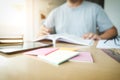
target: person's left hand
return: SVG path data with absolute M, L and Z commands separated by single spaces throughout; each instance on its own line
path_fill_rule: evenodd
M 98 35 L 93 33 L 86 33 L 88 34 L 84 34 L 83 37 L 85 39 L 89 39 L 96 40 L 100 40 L 102 38 Z

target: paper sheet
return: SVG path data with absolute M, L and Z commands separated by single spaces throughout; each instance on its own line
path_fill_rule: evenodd
M 114 41 L 115 40 L 110 40 L 105 43 L 106 40 L 100 40 L 97 45 L 97 48 L 105 49 L 109 49 L 114 48 L 120 49 L 120 46 L 116 45 Z M 120 44 L 120 40 L 119 42 L 116 43 Z

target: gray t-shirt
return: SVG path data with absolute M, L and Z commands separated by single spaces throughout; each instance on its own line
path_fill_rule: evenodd
M 62 33 L 73 34 L 71 35 L 81 36 L 86 33 L 93 32 L 91 33 L 96 33 L 96 28 L 98 27 L 100 32 L 103 32 L 112 27 L 113 27 L 113 25 L 104 11 L 100 6 L 94 3 L 89 2 L 85 1 L 83 1 L 83 3 L 79 6 L 75 8 L 70 8 L 67 3 L 66 3 L 55 9 L 50 13 L 44 23 L 45 26 L 51 28 L 55 28 L 56 33 L 60 34 Z

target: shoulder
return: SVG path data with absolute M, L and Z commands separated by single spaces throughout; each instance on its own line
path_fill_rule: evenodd
M 86 7 L 95 8 L 101 7 L 101 6 L 95 3 L 88 1 L 84 1 L 83 3 Z
M 87 9 L 97 12 L 97 13 L 103 11 L 103 8 L 98 4 L 92 2 L 86 1 L 84 1 L 83 4 L 83 6 Z
M 86 8 L 97 9 L 102 9 L 102 7 L 98 4 L 92 2 L 86 1 L 84 1 L 83 4 Z

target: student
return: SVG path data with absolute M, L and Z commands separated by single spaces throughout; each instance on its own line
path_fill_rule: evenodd
M 86 39 L 92 39 L 96 40 L 103 39 L 107 39 L 111 38 L 115 36 L 117 36 L 117 31 L 113 24 L 111 22 L 106 14 L 102 8 L 98 5 L 97 4 L 82 0 L 66 0 L 66 3 L 65 3 L 59 7 L 53 10 L 48 16 L 44 23 L 40 28 L 40 35 L 46 35 L 51 33 L 55 31 L 55 32 L 59 34 L 61 33 L 65 33 L 74 35 L 82 37 Z M 99 30 L 102 34 L 98 35 L 97 32 L 97 28 L 98 26 Z

